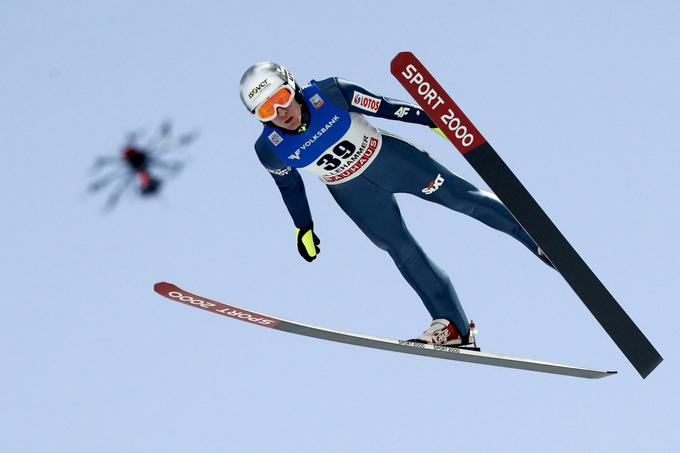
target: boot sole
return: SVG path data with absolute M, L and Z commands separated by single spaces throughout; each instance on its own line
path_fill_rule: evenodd
M 437 345 L 433 343 L 429 343 L 425 341 L 417 339 L 410 339 L 405 341 L 416 343 L 426 344 L 443 347 L 468 350 L 479 352 L 481 351 L 481 349 L 472 345 L 472 343 L 457 345 Z

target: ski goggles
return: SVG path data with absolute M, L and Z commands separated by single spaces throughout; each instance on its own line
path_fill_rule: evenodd
M 265 122 L 273 120 L 277 115 L 277 107 L 288 107 L 293 101 L 295 94 L 293 88 L 288 85 L 283 85 L 266 100 L 255 109 L 254 113 L 259 120 Z

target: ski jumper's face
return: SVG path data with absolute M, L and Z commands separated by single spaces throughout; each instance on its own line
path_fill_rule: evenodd
M 272 120 L 271 120 L 274 125 L 280 128 L 290 130 L 296 130 L 300 127 L 302 118 L 301 111 L 302 113 L 301 107 L 297 100 L 293 100 L 288 107 L 277 107 L 277 116 Z

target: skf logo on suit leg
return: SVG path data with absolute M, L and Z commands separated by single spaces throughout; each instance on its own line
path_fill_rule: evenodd
M 422 189 L 422 193 L 429 195 L 439 189 L 444 182 L 445 180 L 439 173 L 436 178 L 428 184 L 428 186 Z

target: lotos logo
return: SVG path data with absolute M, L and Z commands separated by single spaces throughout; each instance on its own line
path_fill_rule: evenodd
M 352 101 L 352 105 L 364 110 L 376 113 L 381 105 L 381 99 L 373 97 L 357 91 L 354 91 Z
M 249 99 L 251 99 L 265 87 L 269 85 L 268 81 L 269 80 L 265 79 L 263 81 L 258 84 L 255 88 L 253 88 L 249 94 Z
M 444 182 L 445 180 L 439 173 L 436 178 L 428 184 L 428 186 L 422 189 L 422 193 L 429 195 L 439 189 Z

